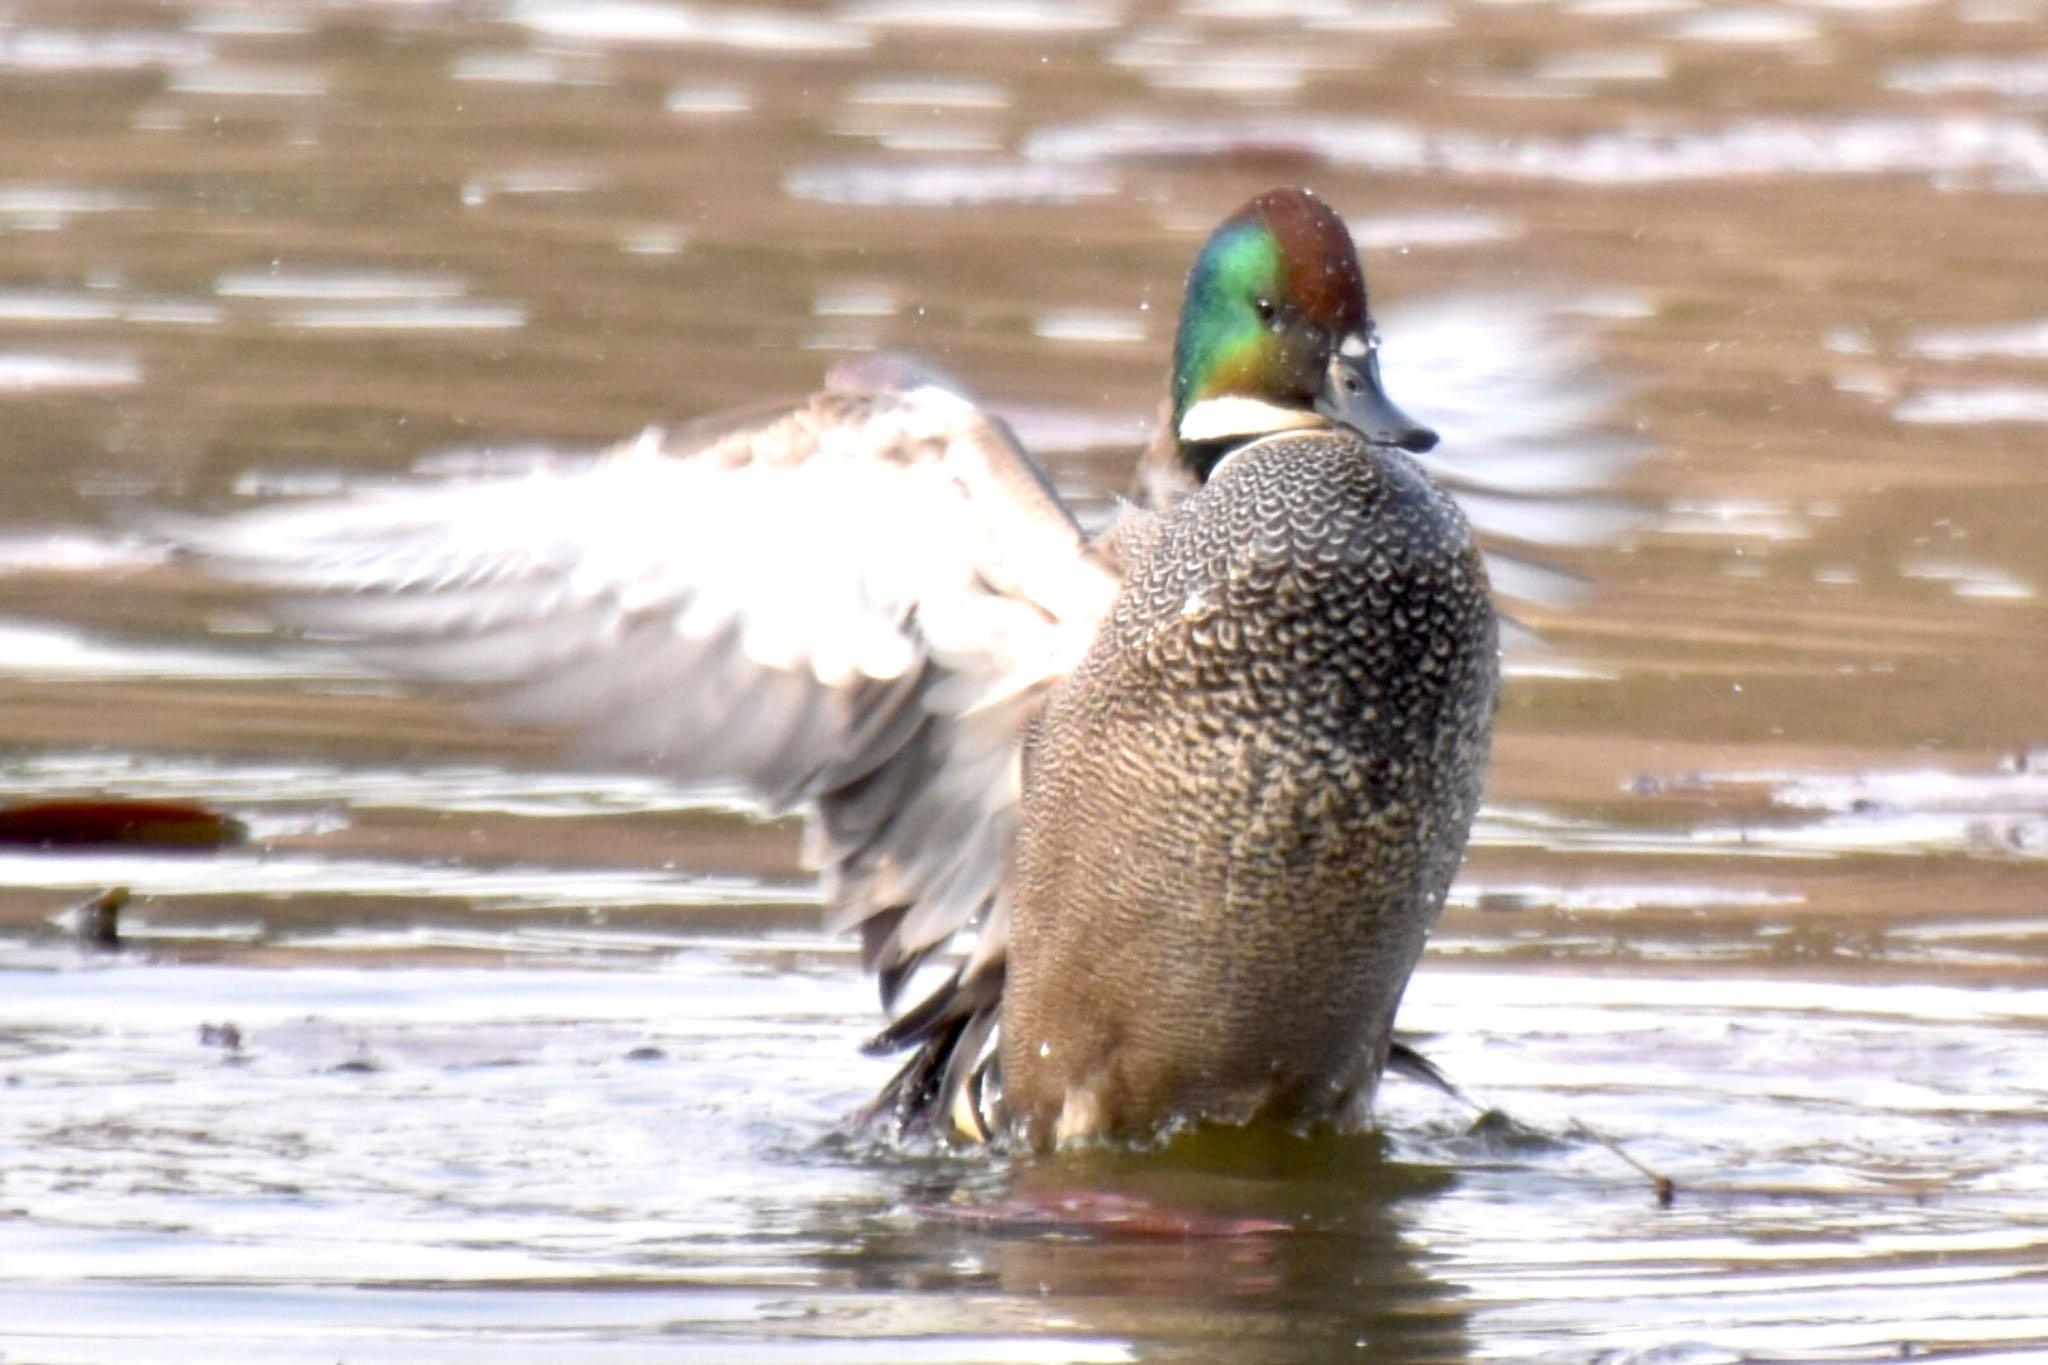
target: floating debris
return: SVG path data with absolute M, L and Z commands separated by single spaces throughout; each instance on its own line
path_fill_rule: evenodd
M 248 834 L 241 821 L 195 804 L 172 801 L 113 799 L 61 799 L 26 802 L 0 808 L 0 846 L 77 849 L 142 845 L 159 848 L 210 849 L 240 843 Z

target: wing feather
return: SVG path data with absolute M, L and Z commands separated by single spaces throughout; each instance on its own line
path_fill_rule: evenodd
M 808 857 L 822 869 L 834 927 L 862 929 L 865 957 L 891 1002 L 907 976 L 966 926 L 989 919 L 1015 831 L 1019 737 L 1047 687 L 1080 657 L 1115 592 L 1116 577 L 1004 426 L 958 394 L 929 384 L 905 391 L 826 391 L 797 409 L 747 427 L 702 426 L 673 441 L 652 433 L 579 469 L 546 468 L 515 477 L 386 489 L 161 526 L 214 572 L 278 594 L 286 620 L 339 639 L 386 671 L 467 691 L 506 720 L 564 731 L 587 754 L 744 789 L 772 808 L 809 807 Z M 1000 971 L 1002 943 L 977 946 L 976 1000 Z

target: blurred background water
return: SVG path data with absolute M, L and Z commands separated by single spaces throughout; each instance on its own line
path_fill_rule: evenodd
M 0 1360 L 21 1361 L 1875 1360 L 2048 1358 L 2048 780 L 2040 771 L 2048 561 L 2048 5 L 2039 0 L 1351 0 L 705 6 L 630 0 L 7 0 L 0 4 L 0 803 L 104 796 L 205 801 L 249 825 L 250 843 L 211 854 L 0 850 Z M 1644 510 L 1632 535 L 1564 555 L 1588 587 L 1511 654 L 1496 763 L 1473 854 L 1401 1018 L 1462 1087 L 1518 1121 L 1490 1127 L 1425 1086 L 1388 1082 L 1380 1141 L 1027 1163 L 893 1148 L 844 1125 L 888 1071 L 855 1051 L 878 1017 L 849 944 L 822 936 L 793 828 L 650 775 L 578 771 L 541 737 L 507 733 L 267 636 L 245 602 L 159 562 L 118 529 L 128 505 L 203 507 L 581 457 L 646 425 L 804 393 L 837 356 L 886 345 L 937 357 L 1002 411 L 1091 515 L 1121 488 L 1159 401 L 1181 278 L 1200 235 L 1249 193 L 1306 182 L 1347 215 L 1365 251 L 1396 401 L 1445 433 L 1444 452 L 1542 488 L 1595 476 Z M 50 917 L 112 884 L 134 889 L 118 954 L 79 946 Z M 1669 1209 L 1584 1123 L 1677 1182 Z

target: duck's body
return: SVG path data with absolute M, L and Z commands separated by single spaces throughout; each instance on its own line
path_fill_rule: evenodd
M 1360 1118 L 1384 1063 L 1394 1010 L 1461 857 L 1485 767 L 1496 686 L 1494 621 L 1480 557 L 1455 506 L 1401 453 L 1339 430 L 1268 437 L 1238 451 L 1158 525 L 1127 571 L 1119 597 L 1083 662 L 1055 687 L 1025 746 L 1025 781 L 1001 1031 L 1002 1107 L 1036 1141 L 1147 1132 L 1188 1113 L 1237 1123 L 1267 1112 L 1295 1121 Z
M 361 632 L 395 670 L 488 689 L 506 714 L 579 732 L 598 753 L 743 785 L 776 806 L 807 804 L 835 923 L 857 928 L 886 1002 L 962 928 L 977 927 L 964 961 L 876 1040 L 912 1054 L 880 1101 L 899 1118 L 977 1136 L 1011 1130 L 1037 1146 L 1096 1136 L 1143 1136 L 1182 1119 L 1357 1122 L 1385 1063 L 1393 1014 L 1461 856 L 1485 769 L 1498 670 L 1486 572 L 1458 507 L 1403 454 L 1435 442 L 1380 394 L 1372 328 L 1354 248 L 1337 215 L 1300 190 L 1255 198 L 1212 235 L 1190 279 L 1166 427 L 1149 463 L 1155 498 L 1092 545 L 1000 422 L 925 378 L 856 380 L 771 423 L 622 453 L 587 472 L 253 514 L 180 532 L 220 567 L 262 583 L 319 594 L 321 621 Z

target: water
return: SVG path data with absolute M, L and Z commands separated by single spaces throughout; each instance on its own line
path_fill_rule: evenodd
M 1143 5 L 145 4 L 15 0 L 0 31 L 0 800 L 106 795 L 208 801 L 250 825 L 252 844 L 213 855 L 0 852 L 0 1360 L 812 1361 L 2033 1359 L 2048 1357 L 2048 797 L 2043 727 L 2048 159 L 2048 7 L 2024 0 L 1741 6 L 1690 0 Z M 1209 1134 L 1165 1152 L 1024 1162 L 896 1149 L 847 1123 L 888 1072 L 856 1050 L 878 1020 L 850 944 L 821 935 L 794 828 L 646 773 L 610 774 L 267 636 L 244 600 L 171 567 L 120 531 L 130 505 L 212 506 L 581 457 L 648 424 L 803 392 L 849 348 L 908 346 L 941 359 L 1009 415 L 1088 515 L 1101 516 L 1156 405 L 1181 274 L 1202 232 L 1251 191 L 1310 182 L 1342 209 L 1365 246 L 1396 400 L 1446 433 L 1444 456 L 1526 493 L 1603 481 L 1642 513 L 1626 530 L 1601 499 L 1541 528 L 1584 585 L 1532 580 L 1476 845 L 1402 1022 L 1493 1119 L 1413 1081 L 1388 1081 L 1375 1140 L 1290 1146 Z M 117 954 L 76 945 L 52 917 L 112 884 L 134 889 Z M 1671 1206 L 1593 1132 L 1676 1184 Z

